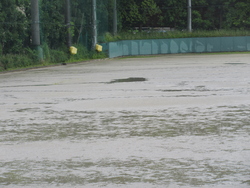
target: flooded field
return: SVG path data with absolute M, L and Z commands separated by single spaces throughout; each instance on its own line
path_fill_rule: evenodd
M 0 74 L 0 187 L 15 188 L 23 187 L 28 188 L 54 187 L 73 188 L 85 187 L 94 188 L 99 187 L 118 188 L 178 188 L 200 187 L 205 188 L 250 188 L 250 54 L 235 54 L 233 55 L 172 55 L 144 58 L 113 59 L 76 64 Z

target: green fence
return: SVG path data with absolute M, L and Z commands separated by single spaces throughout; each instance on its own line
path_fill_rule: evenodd
M 112 1 L 95 0 L 95 12 L 93 8 L 93 0 L 27 0 L 23 1 L 7 0 L 1 0 L 0 5 L 0 54 L 23 54 L 23 49 L 31 47 L 34 45 L 46 45 L 52 49 L 60 49 L 66 46 L 68 38 L 68 31 L 70 31 L 71 41 L 72 44 L 81 44 L 89 48 L 91 46 L 93 35 L 93 28 L 96 27 L 97 38 L 97 42 L 103 41 L 103 37 L 106 32 L 111 32 L 113 25 L 112 19 L 113 9 Z M 95 27 L 93 23 L 93 11 L 96 14 Z M 34 44 L 34 40 L 33 35 L 37 35 L 36 39 L 39 43 Z M 36 25 L 35 32 L 32 32 L 32 26 Z M 69 12 L 68 17 L 68 21 L 67 18 L 67 11 Z
M 72 39 L 71 44 L 82 44 L 88 48 L 90 48 L 92 44 L 93 36 L 93 5 L 92 0 L 69 0 L 70 12 L 70 23 L 66 23 L 65 19 L 66 15 L 66 10 L 67 6 L 64 0 L 60 0 L 46 1 L 40 0 L 40 17 L 41 33 L 42 43 L 48 44 L 52 48 L 57 48 L 62 46 L 66 44 L 67 36 L 67 28 L 69 28 Z M 112 22 L 109 21 L 112 8 L 109 1 L 95 0 L 96 20 L 97 43 L 98 42 L 102 41 L 105 33 L 110 31 L 112 27 Z
M 107 52 L 110 58 L 122 56 L 141 55 L 167 54 L 186 53 L 192 53 L 215 52 L 223 52 L 246 51 L 250 51 L 250 36 L 241 36 L 237 37 L 218 37 L 196 38 L 188 38 L 166 39 L 161 39 L 139 40 L 129 40 L 123 41 L 113 42 L 103 45 Z

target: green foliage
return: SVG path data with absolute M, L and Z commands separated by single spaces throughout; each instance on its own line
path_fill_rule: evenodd
M 71 62 L 77 62 L 86 60 L 90 59 L 90 53 L 86 47 L 80 44 L 76 45 L 73 46 L 77 48 L 77 54 L 74 55 L 70 54 L 69 53 L 69 58 L 66 62 L 70 63 Z
M 4 70 L 16 68 L 28 67 L 29 66 L 34 65 L 36 64 L 29 55 L 19 55 L 7 54 L 0 57 L 0 70 Z
M 102 59 L 107 57 L 107 55 L 103 52 L 99 52 L 93 51 L 91 52 L 90 53 L 90 58 L 93 59 Z
M 50 53 L 50 49 L 47 43 L 44 43 L 42 46 L 44 58 L 45 61 L 50 61 L 51 56 Z
M 180 30 L 185 29 L 187 25 L 187 6 L 186 1 L 180 0 L 177 0 L 173 1 L 165 1 L 157 5 L 160 7 L 161 7 L 163 14 L 163 18 L 162 25 L 160 26 L 165 26 L 173 28 Z
M 51 50 L 50 53 L 50 58 L 49 62 L 52 63 L 57 63 L 64 62 L 68 60 L 68 53 L 64 52 L 65 51 L 55 50 Z
M 29 48 L 25 48 L 21 51 L 23 51 L 23 54 L 2 54 L 0 57 L 0 71 L 12 69 L 28 67 L 33 66 L 40 65 L 41 63 L 42 62 L 38 61 L 38 56 L 36 51 Z
M 202 16 L 199 11 L 195 10 L 193 10 L 192 13 L 193 18 L 192 23 L 192 27 L 195 28 L 199 28 L 201 31 L 201 29 L 204 30 L 209 30 L 211 28 L 212 24 L 209 20 L 205 19 L 202 18 Z
M 105 33 L 104 37 L 104 41 L 102 42 L 111 42 L 115 41 L 122 40 L 120 36 L 120 34 L 116 35 L 115 36 L 108 32 L 106 33 Z
M 2 47 L 3 48 L 1 50 L 3 54 L 12 53 L 21 53 L 23 49 L 23 46 L 26 45 L 26 41 L 28 40 L 28 33 L 30 28 L 29 25 L 29 18 L 27 14 L 26 16 L 25 9 L 25 1 L 19 1 L 19 6 L 16 5 L 16 1 L 14 0 L 1 0 L 0 5 L 0 43 Z
M 135 0 L 117 1 L 118 13 L 118 34 L 114 36 L 112 34 L 114 0 L 97 0 L 97 20 L 98 42 L 107 42 L 121 40 L 150 39 L 194 37 L 235 36 L 250 35 L 249 31 L 250 25 L 250 0 L 192 0 L 192 23 L 193 33 L 185 32 L 187 25 L 187 2 L 182 0 L 173 0 L 169 1 L 155 0 Z M 106 57 L 104 53 L 98 53 L 95 51 L 89 52 L 92 39 L 92 0 L 71 0 L 71 23 L 69 28 L 72 38 L 72 42 L 78 49 L 77 55 L 70 55 L 66 46 L 67 32 L 67 28 L 65 24 L 65 1 L 59 0 L 39 0 L 40 4 L 40 15 L 41 37 L 44 61 L 40 63 L 37 53 L 31 43 L 31 13 L 30 0 L 0 0 L 0 70 L 10 69 L 11 68 L 33 66 L 39 64 L 47 64 L 65 62 L 80 61 L 93 58 L 102 58 Z M 150 31 L 146 32 L 139 32 L 140 29 L 134 31 L 134 27 L 146 27 L 169 27 L 174 28 L 174 32 L 169 32 L 163 33 Z
M 91 44 L 91 27 L 89 27 L 89 23 L 91 23 L 91 0 L 83 0 L 81 1 L 71 1 L 71 19 L 74 24 L 74 35 L 72 38 L 73 43 L 80 43 L 85 45 L 86 46 L 90 46 Z
M 163 18 L 160 14 L 162 13 L 160 9 L 154 0 L 145 0 L 141 1 L 135 0 L 129 0 L 127 1 L 121 1 L 120 4 L 120 9 L 119 9 L 121 17 L 123 28 L 126 29 L 133 27 L 151 26 L 155 26 L 155 24 L 160 24 L 157 22 L 161 22 Z
M 41 1 L 40 6 L 40 16 L 42 32 L 42 42 L 46 43 L 49 47 L 54 49 L 59 48 L 65 45 L 66 43 L 67 30 L 65 26 L 64 19 L 65 21 L 64 14 L 64 2 L 63 4 L 61 0 L 55 0 L 51 1 Z
M 108 42 L 123 40 L 132 40 L 151 39 L 158 39 L 177 38 L 183 38 L 202 37 L 215 37 L 234 36 L 250 36 L 250 31 L 248 30 L 215 30 L 211 31 L 207 30 L 197 30 L 192 32 L 182 31 L 170 31 L 165 33 L 155 32 L 132 32 L 134 31 L 126 32 L 121 32 L 116 36 L 112 36 L 111 34 L 107 34 L 104 36 L 108 36 L 104 39 Z
M 51 49 L 47 46 L 49 45 L 44 44 L 43 47 L 44 61 L 39 61 L 37 57 L 38 57 L 37 53 L 36 51 L 29 48 L 25 49 L 24 50 L 25 54 L 11 54 L 1 55 L 0 58 L 0 71 L 4 71 L 13 69 L 29 67 L 33 67 L 40 66 L 56 64 L 65 62 L 69 63 L 74 62 L 78 62 L 87 60 L 92 59 L 99 59 L 106 58 L 107 54 L 103 52 L 92 51 L 88 51 L 86 47 L 82 45 L 74 45 L 77 49 L 77 54 L 75 55 L 71 55 L 68 50 L 67 48 L 62 48 L 57 50 Z
M 158 23 L 156 22 L 161 22 L 163 18 L 160 14 L 162 13 L 162 12 L 155 2 L 154 0 L 143 0 L 141 4 L 142 24 L 146 25 L 147 26 L 154 26 L 153 23 L 156 24 Z
M 241 29 L 250 28 L 250 16 L 249 18 L 250 10 L 250 2 L 248 1 L 244 1 L 240 0 L 240 1 L 231 0 L 225 3 L 227 10 L 228 10 L 225 15 L 227 19 L 226 19 L 225 23 L 225 27 L 228 28 L 236 28 Z
M 92 0 L 79 0 L 73 1 L 71 0 L 71 9 L 72 15 L 71 19 L 74 24 L 71 26 L 74 27 L 74 33 L 72 39 L 72 43 L 77 44 L 81 44 L 85 46 L 89 49 L 90 49 L 92 41 L 92 25 L 91 27 L 92 19 Z M 112 28 L 113 24 L 112 20 L 112 16 L 111 12 L 113 11 L 112 2 L 114 0 L 96 0 L 97 20 L 98 39 L 102 40 L 103 36 L 108 30 Z
M 77 49 L 77 54 L 73 55 L 70 55 L 70 59 L 66 62 L 76 62 L 92 59 L 99 59 L 106 58 L 107 56 L 107 54 L 103 52 L 92 51 L 88 51 L 86 47 L 82 45 L 81 45 L 77 44 L 79 45 L 74 45 Z

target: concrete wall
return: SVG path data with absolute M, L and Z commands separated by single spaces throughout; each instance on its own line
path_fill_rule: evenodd
M 184 53 L 192 53 L 197 52 L 195 53 L 210 52 L 221 52 L 244 51 L 250 51 L 250 36 L 241 36 L 237 37 L 218 37 L 196 38 L 187 38 L 165 39 L 160 39 L 138 40 L 128 40 L 106 43 L 108 44 L 103 44 L 110 58 L 122 56 L 141 55 L 165 54 Z

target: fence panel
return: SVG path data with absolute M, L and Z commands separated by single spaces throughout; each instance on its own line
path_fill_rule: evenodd
M 250 51 L 250 36 L 242 36 L 240 37 L 218 37 L 190 38 L 168 39 L 160 39 L 138 40 L 129 40 L 116 42 L 108 43 L 109 49 L 109 57 L 111 58 L 120 56 L 135 55 L 142 55 L 165 54 L 188 53 L 193 53 L 216 52 L 222 52 L 245 51 Z M 118 42 L 122 47 L 117 47 Z

